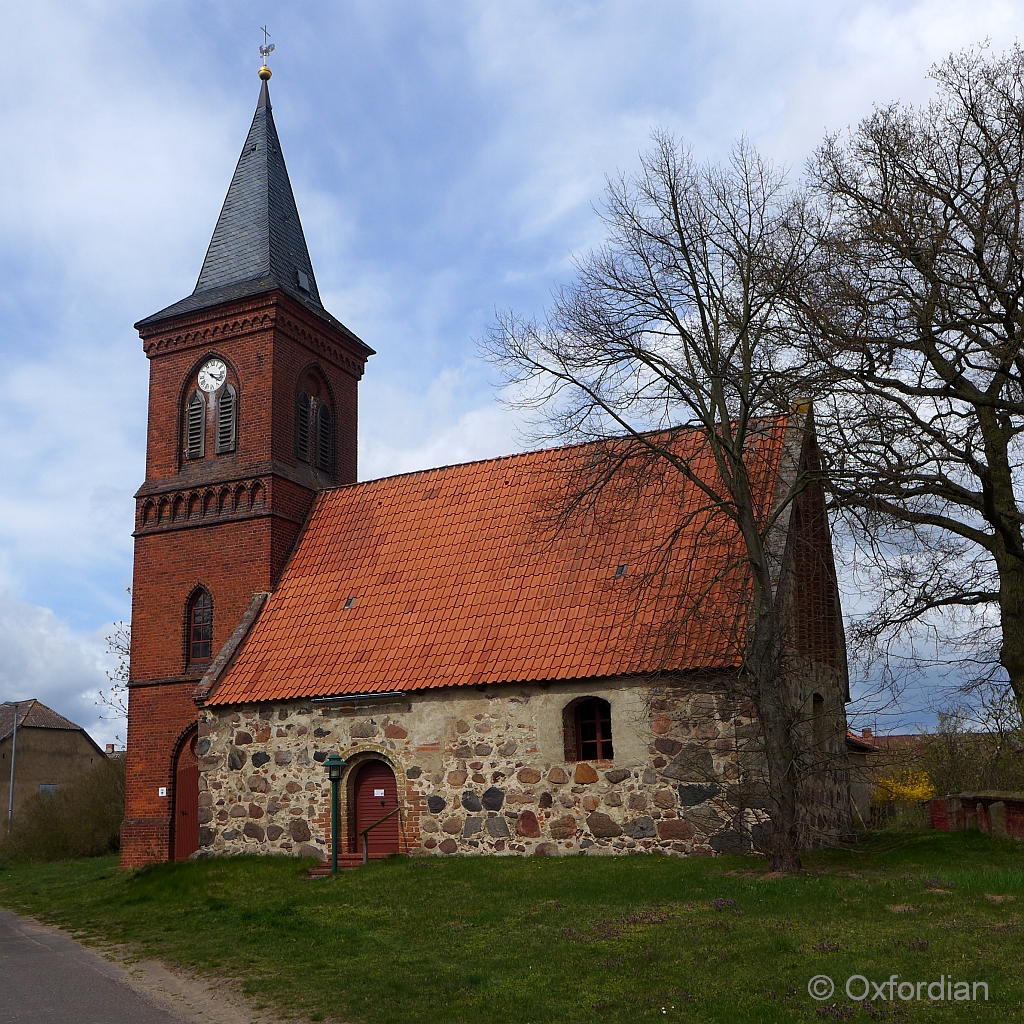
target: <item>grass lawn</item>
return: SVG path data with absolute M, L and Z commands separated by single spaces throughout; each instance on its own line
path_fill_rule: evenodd
M 0 905 L 70 929 L 86 938 L 130 944 L 138 953 L 202 973 L 241 978 L 249 997 L 286 1015 L 387 1024 L 403 1022 L 513 1024 L 590 1021 L 631 1022 L 646 1020 L 761 1022 L 819 1020 L 1024 1021 L 1024 844 L 990 839 L 979 833 L 877 832 L 853 850 L 822 852 L 807 858 L 808 873 L 798 877 L 766 878 L 762 863 L 751 858 L 687 859 L 657 857 L 469 858 L 394 859 L 312 883 L 301 878 L 307 863 L 281 858 L 239 858 L 172 864 L 120 874 L 114 859 L 0 866 Z M 848 976 L 860 974 L 879 984 L 895 973 L 902 982 L 987 981 L 990 1000 L 928 1002 L 925 988 L 912 1001 L 855 1003 L 843 992 Z M 836 995 L 822 1004 L 808 997 L 808 981 L 820 973 L 835 979 Z

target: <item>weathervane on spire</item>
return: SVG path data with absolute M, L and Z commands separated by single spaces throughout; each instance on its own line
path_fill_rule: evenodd
M 259 47 L 259 51 L 263 61 L 258 73 L 260 78 L 264 81 L 268 81 L 272 77 L 272 73 L 270 69 L 267 65 L 267 58 L 271 52 L 275 50 L 275 44 L 269 42 L 269 33 L 265 25 L 262 29 L 265 39 L 264 44 Z

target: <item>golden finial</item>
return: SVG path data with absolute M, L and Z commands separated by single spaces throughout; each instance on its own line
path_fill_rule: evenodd
M 269 32 L 265 26 L 261 29 L 264 33 L 265 39 L 264 45 L 260 46 L 259 51 L 263 59 L 263 63 L 258 72 L 259 78 L 265 82 L 272 78 L 272 71 L 267 65 L 266 60 L 270 53 L 274 51 L 276 45 L 268 42 L 269 36 Z

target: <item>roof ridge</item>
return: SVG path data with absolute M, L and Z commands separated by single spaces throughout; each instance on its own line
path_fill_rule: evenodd
M 625 434 L 610 438 L 603 438 L 561 445 L 556 444 L 503 455 L 446 464 L 401 472 L 322 488 L 320 493 L 340 491 L 376 483 L 451 469 L 519 459 L 551 452 L 562 451 L 568 452 L 600 443 L 605 440 L 626 439 L 637 435 Z M 702 430 L 702 424 L 693 422 L 646 432 L 651 435 L 672 430 Z M 756 417 L 765 420 L 788 420 L 791 414 L 780 413 L 772 416 Z
M 0 734 L 0 739 L 4 739 L 12 733 L 16 723 L 19 730 L 23 728 L 51 728 L 86 731 L 83 728 L 36 698 L 26 698 L 0 704 L 0 712 L 4 719 L 3 730 Z M 10 709 L 9 726 L 7 720 L 7 709 Z M 42 721 L 37 720 L 42 716 Z

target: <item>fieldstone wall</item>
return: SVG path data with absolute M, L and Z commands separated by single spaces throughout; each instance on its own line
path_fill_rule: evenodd
M 844 700 L 836 673 L 824 666 L 806 660 L 794 666 L 793 677 L 797 681 L 789 698 L 796 711 L 794 728 L 801 733 L 799 773 L 801 780 L 798 790 L 802 844 L 807 847 L 822 845 L 841 835 L 850 833 L 854 810 L 854 792 L 857 776 L 852 767 L 846 741 L 847 725 Z M 821 694 L 824 701 L 821 724 L 814 721 L 813 698 L 815 693 Z
M 339 751 L 350 765 L 343 785 L 341 851 L 350 847 L 351 782 L 357 765 L 369 757 L 386 761 L 393 768 L 400 788 L 402 851 L 417 854 L 614 854 L 658 851 L 676 856 L 749 850 L 749 832 L 764 824 L 763 791 L 750 782 L 744 751 L 757 729 L 740 702 L 719 688 L 661 691 L 631 680 L 582 685 L 496 686 L 429 691 L 393 703 L 316 704 L 303 700 L 200 710 L 200 855 L 252 852 L 328 856 L 330 830 L 330 788 L 321 761 Z M 584 696 L 600 696 L 612 705 L 613 761 L 577 762 L 567 758 L 562 719 L 569 705 Z

